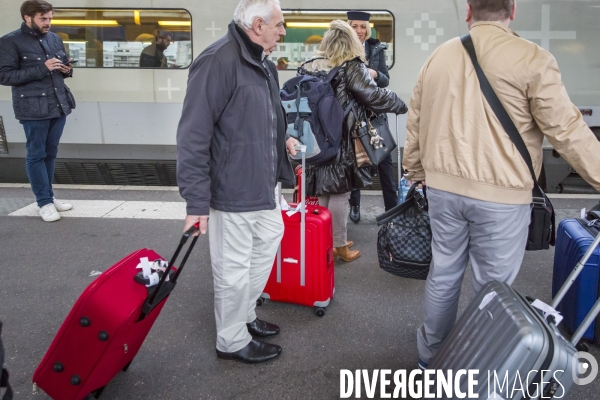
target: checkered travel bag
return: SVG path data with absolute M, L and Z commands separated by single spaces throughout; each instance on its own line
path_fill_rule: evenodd
M 402 277 L 423 280 L 427 278 L 432 257 L 431 248 L 432 236 L 427 208 L 426 196 L 416 189 L 420 182 L 415 182 L 408 192 L 405 201 L 377 217 L 377 223 L 381 228 L 378 234 L 377 250 L 380 268 L 390 273 Z

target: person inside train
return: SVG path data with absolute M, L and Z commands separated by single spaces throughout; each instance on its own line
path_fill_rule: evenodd
M 156 30 L 155 33 L 154 39 L 152 44 L 144 48 L 140 56 L 139 66 L 145 68 L 167 68 L 168 66 L 167 59 L 163 52 L 168 48 L 172 41 L 172 33 L 165 31 Z
M 348 200 L 352 189 L 362 188 L 371 184 L 370 169 L 357 166 L 352 136 L 358 124 L 367 119 L 367 109 L 377 113 L 407 113 L 406 104 L 392 91 L 378 87 L 365 63 L 365 51 L 355 32 L 347 22 L 334 20 L 324 36 L 316 56 L 304 63 L 299 69 L 300 74 L 319 76 L 324 76 L 332 69 L 338 66 L 342 66 L 332 82 L 336 96 L 344 109 L 355 99 L 356 104 L 346 118 L 343 125 L 342 143 L 338 157 L 329 162 L 316 165 L 306 165 L 306 180 L 307 184 L 306 195 L 319 197 L 319 204 L 326 207 L 331 211 L 333 228 L 334 254 L 347 262 L 353 261 L 361 255 L 360 251 L 350 249 L 354 242 L 347 241 Z
M 370 75 L 375 81 L 378 87 L 383 88 L 389 86 L 389 75 L 388 68 L 386 63 L 385 50 L 388 47 L 375 38 L 371 37 L 370 14 L 366 12 L 358 11 L 349 11 L 347 14 L 348 22 L 355 32 L 363 45 L 365 50 L 366 64 Z M 378 173 L 382 189 L 385 209 L 386 211 L 392 208 L 396 205 L 397 198 L 395 177 L 391 154 L 388 154 L 380 163 L 377 167 L 373 167 L 374 172 Z M 350 206 L 349 217 L 354 223 L 360 222 L 360 203 L 361 193 L 359 189 L 354 189 L 351 193 L 349 202 Z
M 0 38 L 0 84 L 12 87 L 12 96 L 15 115 L 24 128 L 26 139 L 26 172 L 43 220 L 47 222 L 60 220 L 60 212 L 70 210 L 72 205 L 55 199 L 52 184 L 54 177 L 55 160 L 57 155 L 59 142 L 63 132 L 67 117 L 76 106 L 74 97 L 64 82 L 64 78 L 73 77 L 72 65 L 61 39 L 58 35 L 50 31 L 53 11 L 53 6 L 42 0 L 28 0 L 22 3 L 20 11 L 24 22 L 19 29 Z
M 217 334 L 216 351 L 218 358 L 254 364 L 270 360 L 281 354 L 281 347 L 261 340 L 279 333 L 280 327 L 257 318 L 256 302 L 266 285 L 284 229 L 276 188 L 277 181 L 294 184 L 294 175 L 286 152 L 294 153 L 295 138 L 286 139 L 286 123 L 280 100 L 278 76 L 275 64 L 267 59 L 267 52 L 275 47 L 281 36 L 285 35 L 284 19 L 279 0 L 241 0 L 235 10 L 233 21 L 229 24 L 227 34 L 206 48 L 190 66 L 188 87 L 177 132 L 177 180 L 181 196 L 186 200 L 187 208 L 184 231 L 198 222 L 201 234 L 209 233 L 209 244 L 214 283 L 214 307 Z
M 407 178 L 426 182 L 430 221 L 433 236 L 431 265 L 425 288 L 424 321 L 417 331 L 419 366 L 424 369 L 433 358 L 455 324 L 462 282 L 469 260 L 473 270 L 472 286 L 474 295 L 489 282 L 495 280 L 512 284 L 518 274 L 524 255 L 530 222 L 533 180 L 530 170 L 482 93 L 474 65 L 459 37 L 441 44 L 427 60 L 420 73 L 413 91 L 409 109 L 403 167 L 408 173 Z M 554 148 L 591 186 L 600 192 L 600 144 L 584 121 L 578 108 L 571 102 L 563 84 L 556 60 L 549 52 L 532 42 L 520 38 L 509 26 L 516 13 L 515 0 L 468 0 L 466 19 L 479 65 L 523 139 L 537 177 L 542 165 L 542 141 L 546 137 Z

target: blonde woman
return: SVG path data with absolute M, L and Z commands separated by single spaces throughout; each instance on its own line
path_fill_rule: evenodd
M 349 24 L 335 19 L 324 36 L 316 56 L 302 65 L 299 69 L 300 74 L 325 77 L 331 69 L 341 66 L 332 83 L 336 96 L 344 109 L 355 99 L 355 105 L 344 121 L 341 147 L 336 158 L 326 163 L 318 165 L 308 165 L 306 169 L 307 196 L 319 196 L 319 203 L 328 208 L 332 214 L 334 250 L 335 255 L 348 262 L 352 261 L 360 256 L 360 251 L 350 249 L 353 243 L 347 241 L 346 227 L 348 212 L 348 199 L 352 190 L 369 186 L 372 182 L 369 168 L 358 168 L 355 158 L 352 135 L 360 121 L 366 121 L 366 108 L 376 113 L 407 113 L 407 106 L 394 92 L 377 86 L 365 65 L 365 52 L 362 44 Z
M 359 40 L 364 45 L 366 62 L 370 74 L 380 88 L 386 88 L 389 84 L 389 74 L 386 62 L 385 50 L 387 46 L 371 36 L 370 14 L 363 11 L 349 11 L 347 14 L 349 24 L 356 33 Z M 385 209 L 387 211 L 395 206 L 397 199 L 396 184 L 394 174 L 394 170 L 391 153 L 378 164 L 376 169 L 379 175 L 382 191 Z M 349 218 L 355 223 L 360 222 L 360 190 L 353 190 L 350 196 L 350 207 Z

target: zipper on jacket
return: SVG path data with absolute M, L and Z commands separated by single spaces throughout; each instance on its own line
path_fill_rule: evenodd
M 271 139 L 272 141 L 270 145 L 271 149 L 272 163 L 272 171 L 275 182 L 275 186 L 277 185 L 276 168 L 276 156 L 275 152 L 277 145 L 277 128 L 273 129 L 273 126 L 276 121 L 275 120 L 270 88 L 268 79 L 267 78 L 266 83 L 269 101 L 269 108 L 271 116 Z M 273 197 L 276 205 L 277 200 L 273 190 Z M 275 144 L 272 143 L 275 141 Z

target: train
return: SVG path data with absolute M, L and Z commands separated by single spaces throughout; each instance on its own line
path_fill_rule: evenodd
M 69 54 L 75 60 L 74 77 L 66 81 L 77 100 L 77 108 L 68 118 L 59 149 L 55 174 L 55 183 L 90 185 L 115 185 L 176 186 L 176 131 L 186 91 L 189 64 L 210 44 L 226 33 L 238 0 L 179 2 L 171 0 L 51 0 L 55 9 L 52 30 L 61 36 Z M 419 71 L 431 52 L 443 42 L 467 33 L 466 1 L 446 0 L 411 1 L 383 0 L 368 3 L 354 0 L 281 0 L 288 32 L 269 56 L 278 66 L 280 84 L 294 76 L 299 65 L 314 54 L 330 21 L 336 19 L 346 20 L 347 10 L 363 10 L 371 13 L 372 35 L 387 44 L 386 58 L 390 75 L 390 88 L 408 103 Z M 522 37 L 537 43 L 556 57 L 565 87 L 575 105 L 580 109 L 587 124 L 600 140 L 600 26 L 600 0 L 519 0 L 517 14 L 510 27 Z M 27 183 L 25 171 L 25 135 L 13 112 L 10 87 L 1 86 L 0 91 L 0 183 Z M 540 180 L 548 192 L 579 193 L 595 193 L 545 140 L 543 175 Z M 139 61 L 142 51 L 153 44 L 159 32 L 167 32 L 173 40 L 165 52 L 168 65 L 156 68 L 140 67 Z M 0 36 L 19 28 L 22 21 L 19 10 L 21 1 L 0 0 Z M 405 136 L 406 115 L 389 119 L 392 130 L 397 132 L 400 159 Z

